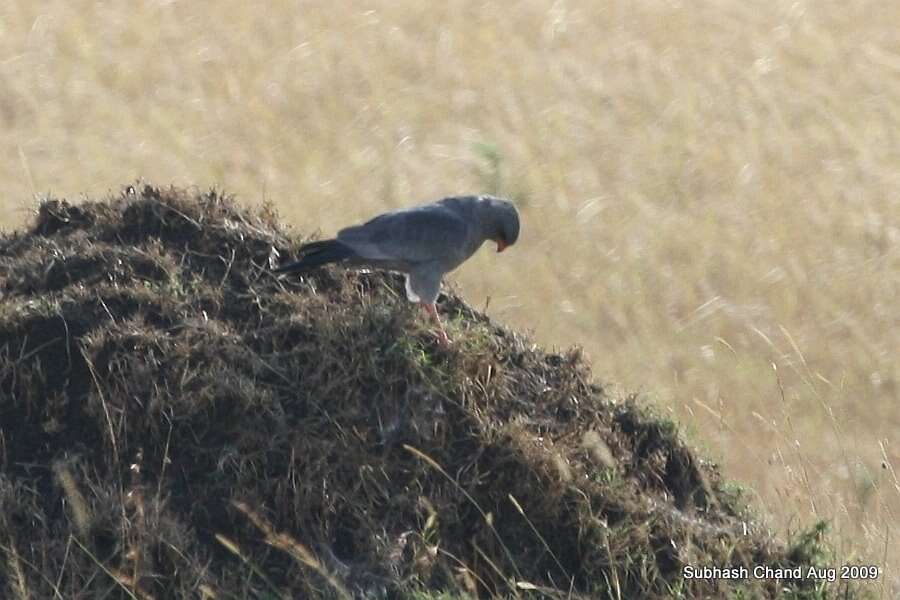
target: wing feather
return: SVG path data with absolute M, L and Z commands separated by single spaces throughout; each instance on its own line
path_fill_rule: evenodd
M 343 229 L 337 235 L 337 239 L 352 248 L 362 259 L 392 261 L 414 264 L 424 262 L 451 262 L 464 257 L 471 233 L 471 225 L 457 213 L 440 204 L 426 206 L 383 214 L 361 225 Z

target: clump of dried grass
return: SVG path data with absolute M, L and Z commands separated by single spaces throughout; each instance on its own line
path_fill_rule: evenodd
M 680 573 L 683 564 L 789 564 L 811 560 L 811 553 L 792 553 L 745 517 L 721 485 L 717 471 L 681 443 L 672 424 L 648 416 L 631 401 L 614 403 L 592 379 L 578 351 L 562 355 L 544 352 L 521 335 L 496 326 L 451 294 L 440 299 L 459 340 L 451 350 L 438 348 L 403 297 L 401 282 L 392 275 L 321 270 L 301 280 L 277 280 L 266 267 L 272 249 L 289 255 L 301 241 L 281 228 L 270 210 L 245 211 L 215 191 L 201 194 L 144 187 L 101 202 L 45 201 L 29 231 L 0 238 L 0 410 L 3 414 L 0 485 L 0 530 L 6 586 L 13 596 L 158 598 L 187 595 L 251 597 L 263 592 L 282 597 L 402 597 L 416 590 L 452 590 L 481 596 L 655 597 L 680 588 L 687 598 L 723 594 L 740 587 L 771 596 L 784 584 L 802 588 L 806 583 L 685 581 Z

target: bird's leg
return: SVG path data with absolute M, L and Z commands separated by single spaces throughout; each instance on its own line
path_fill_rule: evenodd
M 436 334 L 439 344 L 443 346 L 450 346 L 450 340 L 444 328 L 436 309 L 435 305 L 432 303 L 423 303 L 423 307 L 428 314 L 437 326 L 438 330 Z

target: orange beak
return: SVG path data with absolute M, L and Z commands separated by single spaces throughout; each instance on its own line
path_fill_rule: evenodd
M 497 252 L 503 252 L 508 246 L 508 245 L 505 241 L 501 240 L 497 240 Z

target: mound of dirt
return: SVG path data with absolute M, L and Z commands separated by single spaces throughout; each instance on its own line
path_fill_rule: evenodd
M 788 548 L 758 528 L 721 484 L 719 474 L 681 443 L 672 424 L 649 416 L 631 400 L 614 402 L 594 383 L 579 353 L 547 354 L 522 335 L 497 326 L 450 294 L 438 302 L 456 343 L 448 350 L 437 346 L 394 275 L 322 269 L 303 278 L 277 279 L 268 271 L 272 250 L 290 257 L 302 241 L 281 227 L 270 209 L 248 211 L 220 194 L 128 187 L 118 196 L 97 202 L 43 201 L 29 230 L 0 237 L 0 551 L 0 588 L 10 598 L 350 598 L 428 598 L 433 591 L 472 597 L 710 597 L 742 590 L 755 597 L 814 587 L 809 581 L 685 579 L 683 565 L 789 567 L 816 560 L 816 539 Z

